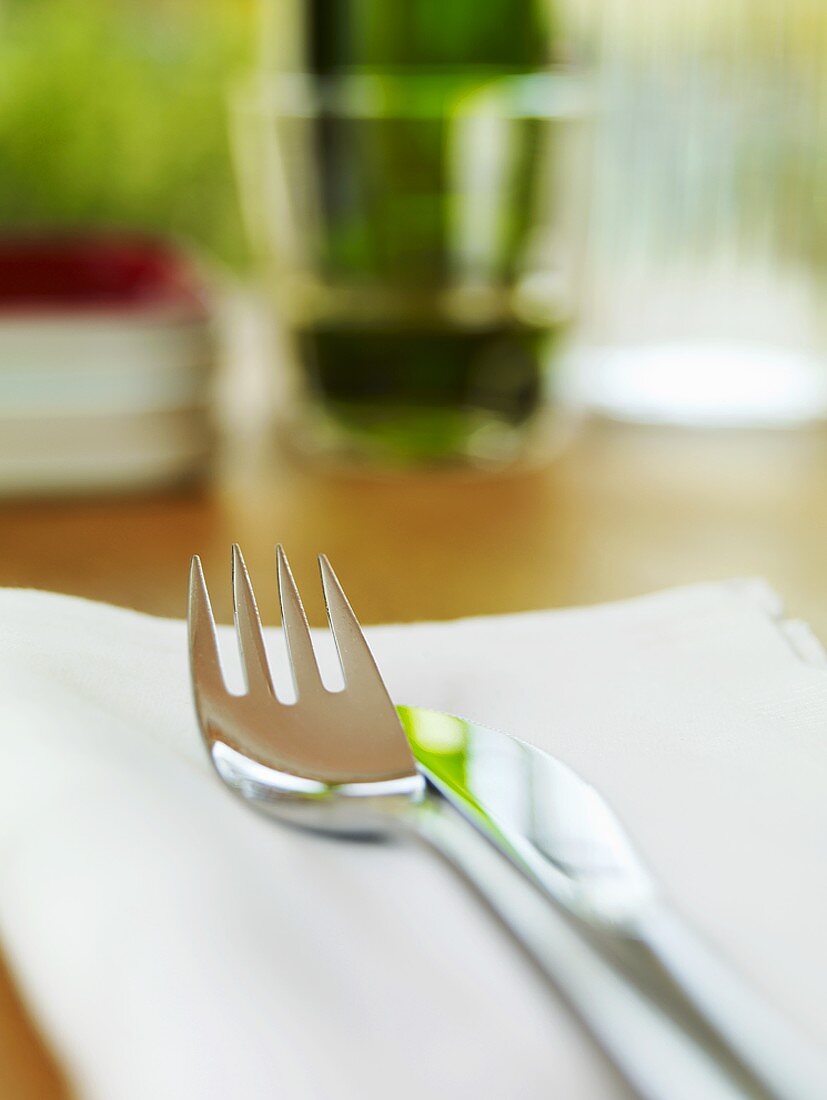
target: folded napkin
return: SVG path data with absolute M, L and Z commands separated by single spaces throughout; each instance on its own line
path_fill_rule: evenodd
M 416 846 L 351 844 L 300 833 L 259 817 L 220 787 L 200 743 L 190 699 L 184 624 L 46 593 L 0 591 L 0 941 L 12 974 L 77 1095 L 85 1100 L 251 1100 L 337 1098 L 607 1098 L 625 1093 L 568 1013 L 446 866 Z M 777 599 L 760 581 L 688 587 L 600 608 L 376 629 L 367 632 L 394 699 L 453 712 L 517 735 L 557 754 L 604 792 L 681 910 L 771 999 L 817 1040 L 827 1042 L 827 870 L 827 679 L 821 649 L 803 625 L 782 621 Z M 279 634 L 267 636 L 278 678 L 286 669 Z M 237 676 L 231 630 L 225 627 L 221 641 Z M 319 645 L 328 674 L 335 660 L 327 637 Z

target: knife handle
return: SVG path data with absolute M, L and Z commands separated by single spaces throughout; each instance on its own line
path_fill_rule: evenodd
M 700 1047 L 737 1088 L 736 1095 L 754 1100 L 825 1100 L 827 1096 L 827 1068 L 823 1057 L 801 1037 L 697 936 L 649 888 L 625 903 L 623 914 L 610 895 L 608 908 L 595 890 L 584 890 L 584 898 L 562 889 L 547 856 L 528 836 L 517 835 L 476 810 L 470 800 L 429 775 L 431 786 L 463 821 L 542 894 L 548 906 L 561 916 L 645 997 L 660 1007 L 696 1046 Z
M 823 1100 L 827 1095 L 827 1072 L 822 1059 L 767 1002 L 751 991 L 731 968 L 665 904 L 656 902 L 648 905 L 619 939 L 634 980 L 713 1050 L 719 1059 L 731 1059 L 748 1095 L 776 1100 Z
M 507 862 L 461 813 L 441 796 L 433 796 L 417 806 L 409 822 L 416 834 L 450 863 L 474 889 L 531 960 L 575 1012 L 597 1043 L 637 1095 L 649 1100 L 742 1100 L 752 1094 L 745 1092 L 691 1036 L 608 960 L 537 888 L 533 882 Z

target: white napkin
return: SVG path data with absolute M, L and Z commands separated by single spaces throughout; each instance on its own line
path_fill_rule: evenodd
M 549 990 L 442 863 L 417 848 L 349 844 L 306 835 L 260 818 L 226 792 L 211 771 L 197 733 L 189 692 L 184 624 L 58 596 L 5 589 L 0 594 L 0 936 L 13 975 L 78 1096 L 88 1100 L 252 1100 L 334 1098 L 607 1098 L 624 1092 Z M 820 648 L 803 626 L 781 621 L 776 598 L 760 581 L 689 587 L 601 608 L 369 630 L 370 640 L 395 700 L 447 710 L 514 733 L 556 753 L 604 792 L 681 909 L 753 982 L 818 1040 L 827 1041 L 827 870 L 827 680 Z M 275 631 L 267 638 L 280 676 L 282 641 Z

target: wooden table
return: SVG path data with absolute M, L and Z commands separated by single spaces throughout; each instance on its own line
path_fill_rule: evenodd
M 284 542 L 314 622 L 324 620 L 314 557 L 322 549 L 330 556 L 363 622 L 439 619 L 617 599 L 675 584 L 745 575 L 764 575 L 782 592 L 792 613 L 804 616 L 827 639 L 827 438 L 819 433 L 702 433 L 592 425 L 554 465 L 534 473 L 493 478 L 453 475 L 374 480 L 321 475 L 263 459 L 255 446 L 228 463 L 211 491 L 120 500 L 14 504 L 0 510 L 0 583 L 58 590 L 170 616 L 183 616 L 190 554 L 201 553 L 219 618 L 230 619 L 229 546 L 240 541 L 261 597 L 264 617 L 274 620 L 273 543 Z M 7 978 L 0 971 L 0 1098 L 51 1100 L 66 1094 Z

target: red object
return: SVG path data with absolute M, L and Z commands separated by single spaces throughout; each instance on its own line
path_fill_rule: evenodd
M 164 242 L 148 238 L 107 236 L 71 237 L 23 237 L 0 239 L 0 313 L 10 313 L 143 312 L 149 309 L 203 315 L 206 311 L 204 288 L 193 268 L 178 251 Z

